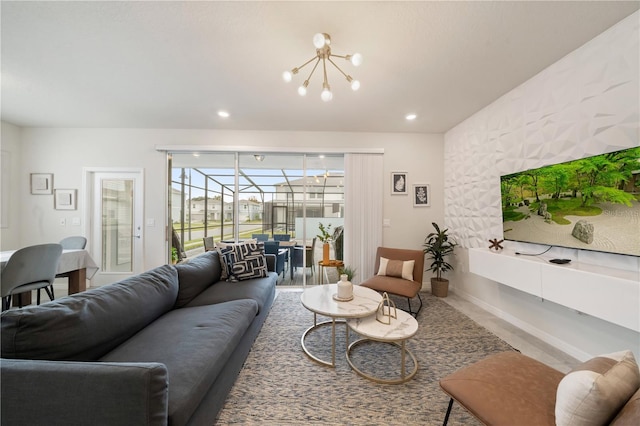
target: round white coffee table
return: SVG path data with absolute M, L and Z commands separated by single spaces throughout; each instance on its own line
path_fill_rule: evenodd
M 305 308 L 314 313 L 314 325 L 308 328 L 303 334 L 301 338 L 301 343 L 303 351 L 313 360 L 325 366 L 335 367 L 335 349 L 336 345 L 335 332 L 336 319 L 344 319 L 365 317 L 375 313 L 382 298 L 382 296 L 374 290 L 356 285 L 353 286 L 354 298 L 350 301 L 335 301 L 332 295 L 337 294 L 337 284 L 331 284 L 313 287 L 305 290 L 301 296 L 301 302 Z M 305 340 L 308 334 L 314 330 L 327 325 L 331 325 L 332 329 L 332 358 L 330 362 L 321 359 L 312 354 L 305 345 Z M 317 314 L 331 318 L 331 320 L 319 323 L 317 321 Z M 346 334 L 347 348 L 349 345 L 349 335 L 348 328 L 346 328 Z
M 405 346 L 405 341 L 415 335 L 418 329 L 418 323 L 413 316 L 404 311 L 397 309 L 397 318 L 391 318 L 390 324 L 385 324 L 377 320 L 375 315 L 364 318 L 352 319 L 347 320 L 347 325 L 355 332 L 364 337 L 348 346 L 346 355 L 348 363 L 354 371 L 363 377 L 378 383 L 389 384 L 398 384 L 403 383 L 409 380 L 417 373 L 418 367 L 418 363 L 415 357 Z M 399 379 L 384 379 L 372 376 L 363 372 L 352 363 L 350 356 L 353 348 L 367 341 L 376 341 L 391 344 L 400 347 L 401 351 L 401 374 Z M 413 370 L 407 375 L 405 369 L 405 354 L 408 354 L 412 359 L 414 366 Z

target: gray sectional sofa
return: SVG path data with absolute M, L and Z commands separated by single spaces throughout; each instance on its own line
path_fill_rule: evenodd
M 273 303 L 277 276 L 274 270 L 275 259 L 266 255 L 269 271 L 266 277 L 233 282 L 220 280 L 224 266 L 217 251 L 211 251 L 177 266 L 165 265 L 117 283 L 93 289 L 38 306 L 2 312 L 1 329 L 0 396 L 2 425 L 118 425 L 212 425 L 228 394 Z

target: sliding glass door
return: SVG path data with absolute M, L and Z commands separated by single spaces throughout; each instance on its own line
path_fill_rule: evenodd
M 344 159 L 342 155 L 227 152 L 203 153 L 170 153 L 171 196 L 170 209 L 172 228 L 183 251 L 188 258 L 203 251 L 203 237 L 213 237 L 214 241 L 234 241 L 258 238 L 272 240 L 290 239 L 281 246 L 287 248 L 287 272 L 279 284 L 303 285 L 318 273 L 317 262 L 322 257 L 320 243 L 315 239 L 321 223 L 332 232 L 341 230 L 344 224 Z M 342 259 L 342 244 L 336 244 L 331 257 Z

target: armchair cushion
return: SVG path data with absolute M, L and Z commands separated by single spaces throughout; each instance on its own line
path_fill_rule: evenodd
M 380 265 L 378 270 L 377 275 L 388 276 L 400 278 L 408 280 L 413 280 L 413 271 L 415 263 L 415 260 L 406 261 L 398 260 L 391 260 L 380 256 Z
M 608 424 L 621 408 L 640 387 L 640 372 L 632 352 L 629 350 L 595 357 L 575 368 L 562 379 L 557 390 L 555 413 L 557 425 L 582 425 L 586 426 Z

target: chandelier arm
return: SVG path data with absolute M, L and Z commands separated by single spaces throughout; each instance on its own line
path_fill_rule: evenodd
M 326 64 L 325 57 L 322 57 L 323 64 L 324 80 L 324 84 L 327 85 L 328 85 L 328 82 L 326 68 Z M 330 60 L 331 62 L 330 58 L 326 58 Z
M 350 59 L 352 55 L 341 55 L 333 54 L 332 52 L 331 56 L 341 58 L 347 60 L 349 60 Z
M 313 68 L 310 73 L 306 81 L 308 81 L 310 80 L 318 65 L 320 60 L 320 58 L 318 57 L 316 62 L 313 67 Z
M 336 63 L 331 60 L 331 58 L 327 58 L 331 63 L 332 64 L 344 75 L 346 79 L 350 81 L 351 77 L 344 72 Z M 333 55 L 331 56 L 335 56 L 337 55 Z
M 318 58 L 319 57 L 315 56 L 313 57 L 303 64 L 300 66 L 295 68 L 299 71 L 300 70 L 307 65 L 313 61 L 313 60 Z

